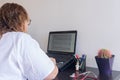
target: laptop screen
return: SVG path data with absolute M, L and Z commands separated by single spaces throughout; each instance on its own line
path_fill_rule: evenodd
M 54 32 L 49 32 L 48 46 L 47 49 L 48 52 L 57 53 L 55 52 L 69 53 L 75 53 L 76 43 L 77 31 L 52 31 Z

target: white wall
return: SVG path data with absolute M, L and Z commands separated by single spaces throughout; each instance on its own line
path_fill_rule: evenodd
M 48 33 L 49 31 L 60 30 L 76 30 L 78 31 L 77 48 L 76 53 L 82 54 L 83 53 L 87 54 L 87 66 L 96 67 L 97 67 L 94 57 L 96 56 L 99 49 L 102 48 L 106 48 L 111 50 L 111 51 L 115 56 L 113 67 L 114 70 L 118 70 L 120 71 L 120 28 L 120 0 L 33 0 L 0 0 L 0 7 L 3 3 L 8 2 L 16 2 L 23 5 L 27 10 L 32 20 L 32 23 L 29 29 L 29 33 L 37 40 L 38 40 L 42 49 L 46 52 L 47 45 Z

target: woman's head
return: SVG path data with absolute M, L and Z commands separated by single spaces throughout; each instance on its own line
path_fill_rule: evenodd
M 7 32 L 15 31 L 26 32 L 26 27 L 25 23 L 29 22 L 29 18 L 27 13 L 25 9 L 20 5 L 15 3 L 7 3 L 3 5 L 0 9 L 0 35 L 1 35 Z

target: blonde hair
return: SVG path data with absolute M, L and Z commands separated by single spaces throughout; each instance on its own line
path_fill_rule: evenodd
M 7 3 L 3 5 L 0 9 L 0 35 L 3 36 L 1 35 L 7 32 L 15 31 L 18 32 L 16 31 L 24 32 L 25 30 L 24 31 L 25 27 L 24 29 L 25 26 L 24 25 L 25 21 L 29 19 L 28 15 L 25 9 L 20 5 L 16 3 Z

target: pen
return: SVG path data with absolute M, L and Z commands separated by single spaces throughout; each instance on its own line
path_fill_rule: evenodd
M 80 63 L 80 67 L 81 69 L 85 61 L 86 57 L 86 55 L 82 55 L 82 57 Z

